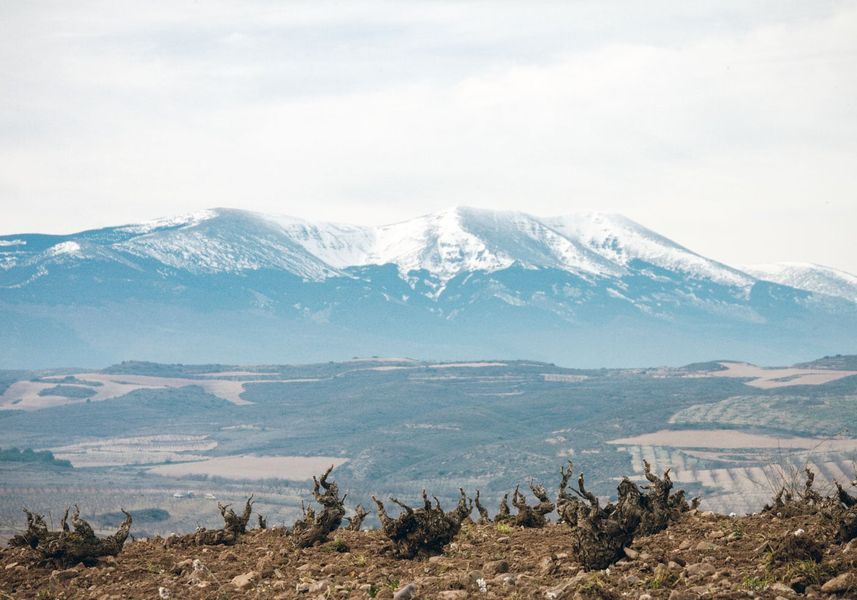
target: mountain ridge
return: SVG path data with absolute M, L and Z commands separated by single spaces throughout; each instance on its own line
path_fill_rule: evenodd
M 407 354 L 429 359 L 458 359 L 500 353 L 502 358 L 530 357 L 541 360 L 611 366 L 678 364 L 725 354 L 748 361 L 795 362 L 823 354 L 852 352 L 857 330 L 857 292 L 851 296 L 847 276 L 840 287 L 825 284 L 823 276 L 794 278 L 786 283 L 764 279 L 696 253 L 625 217 L 596 212 L 541 219 L 526 213 L 458 207 L 379 227 L 326 223 L 222 208 L 66 235 L 21 234 L 0 237 L 0 366 L 49 366 L 74 362 L 81 353 L 94 365 L 138 358 L 169 362 L 228 362 L 343 359 L 353 355 Z M 596 362 L 594 351 L 608 358 Z
M 16 265 L 14 253 L 29 249 L 23 237 L 56 238 L 57 244 L 45 250 L 49 256 L 81 253 L 79 238 L 99 238 L 98 233 L 108 231 L 128 239 L 108 240 L 110 248 L 141 256 L 148 256 L 175 268 L 236 271 L 273 267 L 311 278 L 341 275 L 341 268 L 395 264 L 403 275 L 422 268 L 446 281 L 462 271 L 498 271 L 517 263 L 530 268 L 558 268 L 582 274 L 615 276 L 624 272 L 629 262 L 639 259 L 694 276 L 716 279 L 730 285 L 749 286 L 755 280 L 769 281 L 808 291 L 839 296 L 835 287 L 812 286 L 812 282 L 780 275 L 792 268 L 838 275 L 847 285 L 857 289 L 857 277 L 839 269 L 808 263 L 777 263 L 734 267 L 703 256 L 617 213 L 583 212 L 544 218 L 521 212 L 455 207 L 398 222 L 374 227 L 322 221 L 315 222 L 284 215 L 274 215 L 230 208 L 216 208 L 144 222 L 59 235 L 39 234 L 13 234 L 0 236 L 0 269 L 9 270 Z M 255 241 L 261 248 L 250 257 L 235 258 L 236 244 L 217 245 L 217 238 L 209 238 L 210 248 L 196 244 L 210 228 L 206 225 L 216 219 L 228 219 L 243 230 L 250 223 L 256 224 L 256 239 L 240 237 L 243 231 L 230 231 L 246 248 Z M 159 236 L 179 238 L 161 246 L 150 242 Z M 301 261 L 281 260 L 288 253 L 299 255 L 305 251 Z M 281 240 L 257 234 L 264 229 L 283 236 Z M 857 301 L 857 294 L 846 288 L 840 296 Z M 186 250 L 178 256 L 168 253 L 180 247 Z M 233 263 L 214 260 L 219 257 L 232 257 Z

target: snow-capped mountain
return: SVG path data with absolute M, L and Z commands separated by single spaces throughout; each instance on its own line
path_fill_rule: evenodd
M 761 280 L 769 281 L 794 288 L 816 293 L 847 299 L 857 303 L 857 276 L 833 268 L 811 263 L 791 262 L 749 265 L 742 267 L 744 271 Z
M 641 261 L 672 271 L 680 272 L 694 278 L 712 280 L 726 285 L 751 286 L 754 278 L 735 269 L 697 254 L 621 215 L 589 212 L 546 219 L 547 224 L 568 237 L 578 240 L 594 252 L 625 268 L 633 261 Z
M 279 225 L 306 250 L 336 268 L 389 264 L 396 265 L 403 277 L 410 272 L 424 270 L 444 282 L 463 272 L 480 271 L 490 272 L 505 269 L 514 264 L 529 268 L 554 268 L 595 275 L 618 274 L 621 269 L 574 239 L 559 233 L 536 218 L 522 213 L 494 211 L 458 207 L 404 221 L 375 228 L 328 223 L 310 223 L 289 217 L 263 216 Z
M 337 270 L 293 240 L 291 236 L 275 223 L 249 212 L 224 209 L 219 209 L 198 215 L 149 224 L 137 228 L 125 226 L 124 231 L 141 234 L 111 245 L 114 250 L 123 251 L 135 256 L 151 258 L 167 266 L 192 272 L 237 272 L 267 268 L 284 270 L 308 279 L 320 279 L 338 274 Z
M 828 268 L 737 269 L 700 255 L 622 216 L 590 213 L 542 219 L 527 213 L 455 208 L 380 227 L 310 222 L 298 218 L 216 208 L 188 215 L 61 236 L 25 234 L 0 238 L 0 367 L 111 362 L 123 358 L 148 358 L 161 361 L 284 361 L 349 357 L 355 354 L 409 354 L 427 358 L 503 356 L 537 358 L 576 364 L 647 364 L 729 356 L 765 362 L 793 362 L 809 355 L 855 350 L 849 346 L 857 336 L 857 278 Z

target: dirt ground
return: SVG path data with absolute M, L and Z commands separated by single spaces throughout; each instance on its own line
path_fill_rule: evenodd
M 584 572 L 569 555 L 571 534 L 568 526 L 554 523 L 543 529 L 523 529 L 492 525 L 466 525 L 442 555 L 418 562 L 393 558 L 387 539 L 378 530 L 357 532 L 340 530 L 334 540 L 310 549 L 297 549 L 283 530 L 252 530 L 233 546 L 187 547 L 167 546 L 162 539 L 128 542 L 120 555 L 88 568 L 81 566 L 64 570 L 34 566 L 28 549 L 0 549 L 0 598 L 88 598 L 104 600 L 126 598 L 293 598 L 310 599 L 349 598 L 439 598 L 449 600 L 469 598 L 528 598 L 563 599 L 616 598 L 689 600 L 697 598 L 857 598 L 857 540 L 841 545 L 832 542 L 835 524 L 821 514 L 787 517 L 765 514 L 742 517 L 730 517 L 693 511 L 661 533 L 634 541 L 623 559 L 605 571 Z M 781 557 L 771 550 L 783 541 L 799 537 L 820 543 L 820 562 L 798 556 Z
M 726 367 L 726 371 L 715 371 L 708 374 L 710 376 L 722 377 L 753 378 L 747 385 L 762 389 L 771 389 L 801 385 L 820 385 L 846 377 L 857 375 L 857 371 L 838 371 L 822 369 L 784 368 L 777 369 L 773 368 L 765 368 L 746 363 L 722 362 L 722 366 Z

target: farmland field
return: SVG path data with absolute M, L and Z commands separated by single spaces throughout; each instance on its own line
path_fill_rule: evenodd
M 538 362 L 485 360 L 462 363 L 428 363 L 405 359 L 371 359 L 306 365 L 168 365 L 128 362 L 100 371 L 0 372 L 0 438 L 4 447 L 50 451 L 59 462 L 0 462 L 0 528 L 5 536 L 21 524 L 21 505 L 56 515 L 75 502 L 90 516 L 109 515 L 122 507 L 162 516 L 135 526 L 138 534 L 168 533 L 218 524 L 216 501 L 240 502 L 253 492 L 271 523 L 290 522 L 299 514 L 301 499 L 307 499 L 312 475 L 335 463 L 335 476 L 352 503 L 368 506 L 370 494 L 415 499 L 424 487 L 446 503 L 454 502 L 459 486 L 480 491 L 492 513 L 502 494 L 533 478 L 555 488 L 560 467 L 571 458 L 598 495 L 610 496 L 622 474 L 641 478 L 644 459 L 660 470 L 671 467 L 673 479 L 692 494 L 702 494 L 704 507 L 725 512 L 757 511 L 777 486 L 808 465 L 818 473 L 819 486 L 852 478 L 857 446 L 857 377 L 842 369 L 829 369 L 830 378 L 814 377 L 822 368 L 809 364 L 787 374 L 734 363 L 706 363 L 685 368 L 573 370 Z M 758 387 L 769 376 L 779 381 L 775 387 Z

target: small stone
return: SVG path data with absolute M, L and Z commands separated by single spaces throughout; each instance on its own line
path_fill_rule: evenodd
M 159 587 L 158 590 L 158 594 L 159 598 L 164 600 L 169 599 L 171 595 L 169 589 L 165 587 Z
M 622 580 L 625 584 L 632 587 L 637 585 L 640 581 L 640 578 L 633 574 L 629 574 Z
M 720 549 L 721 547 L 711 542 L 705 541 L 701 541 L 694 547 L 698 551 L 715 551 Z
M 255 569 L 256 571 L 260 572 L 260 576 L 263 578 L 268 578 L 274 575 L 274 571 L 273 562 L 270 556 L 264 556 L 257 561 Z
M 189 558 L 178 562 L 171 568 L 171 572 L 176 575 L 181 575 L 184 571 L 193 569 L 194 560 Z
M 231 581 L 232 585 L 239 589 L 244 589 L 250 586 L 258 577 L 258 573 L 254 571 L 250 571 L 241 575 L 235 576 Z
M 685 567 L 685 572 L 688 577 L 705 577 L 714 574 L 716 570 L 712 564 L 705 562 L 699 562 L 701 563 L 690 564 Z
M 780 596 L 791 596 L 797 594 L 794 590 L 788 586 L 780 582 L 775 582 L 768 587 L 769 591 L 780 594 Z
M 320 592 L 326 592 L 331 585 L 331 581 L 324 579 L 312 583 L 310 586 L 308 591 L 311 593 Z
M 709 538 L 710 539 L 718 539 L 723 538 L 725 534 L 722 530 L 712 530 L 705 536 Z
M 10 570 L 15 568 L 18 564 L 17 562 L 13 562 L 8 564 L 4 567 L 5 569 L 6 570 Z
M 412 600 L 416 597 L 417 591 L 417 587 L 413 583 L 409 583 L 396 591 L 393 597 L 393 600 Z
M 54 570 L 51 574 L 50 579 L 63 581 L 75 578 L 79 576 L 79 572 L 74 568 L 62 570 Z
M 623 550 L 623 551 L 626 557 L 632 560 L 634 560 L 638 558 L 640 554 L 639 552 L 627 547 L 626 546 Z
M 851 572 L 847 572 L 839 575 L 828 581 L 822 585 L 821 590 L 826 593 L 841 593 L 853 590 L 857 590 L 857 575 Z
M 556 571 L 558 566 L 555 562 L 551 556 L 544 556 L 540 561 L 538 566 L 538 570 L 540 574 L 545 575 L 551 575 Z
M 306 593 L 308 592 L 310 587 L 309 583 L 305 582 L 298 582 L 296 585 L 296 593 Z
M 492 579 L 492 584 L 496 586 L 507 587 L 514 586 L 516 582 L 516 577 L 513 575 L 508 573 L 504 573 Z

